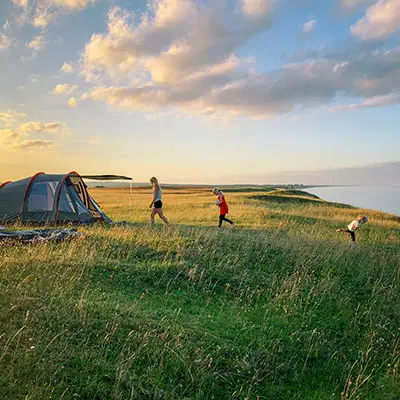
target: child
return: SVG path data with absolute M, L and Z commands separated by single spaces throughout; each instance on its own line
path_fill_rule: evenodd
M 215 187 L 212 192 L 216 195 L 218 196 L 218 198 L 215 203 L 220 209 L 219 223 L 218 227 L 221 228 L 223 220 L 224 221 L 225 221 L 232 225 L 234 227 L 237 225 L 232 221 L 226 218 L 226 214 L 227 215 L 229 211 L 227 203 L 225 199 L 224 194 L 219 188 Z
M 363 224 L 364 224 L 368 222 L 368 218 L 365 216 L 358 216 L 358 218 L 350 223 L 348 225 L 346 229 L 337 229 L 336 232 L 342 232 L 349 233 L 353 242 L 355 242 L 355 231 L 359 229 L 362 223 Z
M 152 208 L 151 217 L 151 225 L 154 225 L 154 218 L 157 213 L 162 220 L 163 220 L 166 225 L 169 225 L 169 222 L 167 218 L 163 215 L 162 206 L 162 202 L 161 198 L 162 194 L 162 191 L 157 178 L 153 176 L 150 180 L 151 184 L 152 182 L 153 189 L 152 193 L 153 199 L 149 207 L 150 208 Z

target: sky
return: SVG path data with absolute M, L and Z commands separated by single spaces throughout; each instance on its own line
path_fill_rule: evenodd
M 294 176 L 297 172 L 345 168 L 400 161 L 400 0 L 224 0 L 206 1 L 184 0 L 0 0 L 0 181 L 13 180 L 31 175 L 38 171 L 61 173 L 77 170 L 83 174 L 122 174 L 131 176 L 137 181 L 146 181 L 155 174 L 164 183 L 263 183 L 263 179 L 282 171 Z

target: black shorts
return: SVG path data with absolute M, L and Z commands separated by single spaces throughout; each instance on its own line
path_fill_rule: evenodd
M 157 209 L 161 209 L 162 207 L 162 202 L 163 201 L 159 200 L 155 202 L 154 203 L 154 208 Z
M 353 231 L 351 231 L 347 228 L 345 232 L 350 234 L 352 241 L 355 242 L 355 232 Z

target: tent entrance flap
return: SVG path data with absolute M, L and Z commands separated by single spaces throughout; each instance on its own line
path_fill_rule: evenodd
M 83 204 L 88 210 L 93 218 L 103 220 L 103 216 L 99 212 L 97 208 L 93 203 L 91 198 L 87 190 L 87 186 L 83 181 L 80 176 L 70 175 L 69 179 Z

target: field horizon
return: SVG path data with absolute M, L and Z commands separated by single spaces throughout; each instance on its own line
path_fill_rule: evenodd
M 125 188 L 90 188 L 90 192 L 113 221 L 127 221 L 123 224 L 80 226 L 81 238 L 61 243 L 31 244 L 0 244 L 0 397 L 7 399 L 186 399 L 245 400 L 339 399 L 400 400 L 400 253 L 400 218 L 389 214 L 326 201 L 302 191 L 231 187 L 225 190 L 230 209 L 229 216 L 239 225 L 234 229 L 227 225 L 218 231 L 218 210 L 208 187 L 165 187 L 163 192 L 164 212 L 172 223 L 171 227 L 162 226 L 159 219 L 153 228 L 149 227 L 151 192 L 149 188 L 134 188 L 132 199 Z M 348 235 L 334 231 L 344 227 L 359 214 L 367 214 L 370 221 L 357 232 L 357 242 L 353 246 Z

